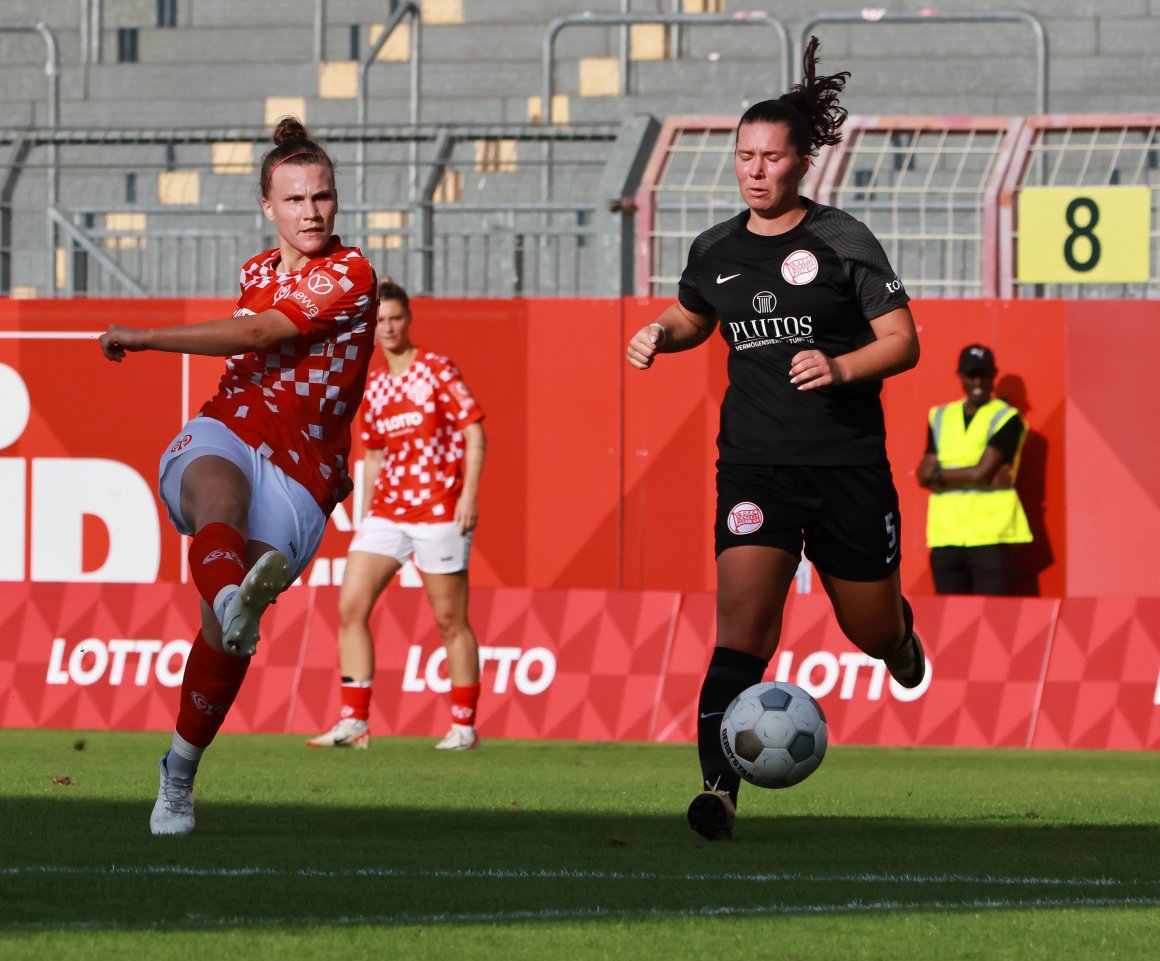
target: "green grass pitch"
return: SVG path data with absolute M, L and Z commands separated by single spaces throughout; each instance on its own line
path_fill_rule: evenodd
M 198 827 L 189 838 L 153 838 L 147 824 L 166 735 L 0 730 L 0 956 L 6 961 L 97 958 L 136 959 L 571 958 L 803 961 L 879 959 L 1143 959 L 1160 953 L 1160 764 L 1153 753 L 858 748 L 833 747 L 817 773 L 794 789 L 770 791 L 743 786 L 734 842 L 708 843 L 687 829 L 683 812 L 698 783 L 693 746 L 487 740 L 479 751 L 447 754 L 432 750 L 433 740 L 377 738 L 369 751 L 311 751 L 298 736 L 221 736 L 204 759 L 196 790 Z

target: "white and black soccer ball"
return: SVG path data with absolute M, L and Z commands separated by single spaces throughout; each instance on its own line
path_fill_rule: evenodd
M 798 686 L 783 682 L 763 682 L 746 689 L 732 701 L 724 714 L 721 726 L 721 745 L 726 758 L 741 778 L 757 786 L 782 789 L 797 784 L 815 771 L 823 759 L 828 744 L 828 729 L 824 713 L 819 703 L 807 692 Z

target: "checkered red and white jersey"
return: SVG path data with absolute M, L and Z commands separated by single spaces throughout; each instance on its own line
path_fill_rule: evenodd
M 243 440 L 309 490 L 327 515 L 337 503 L 339 472 L 347 468 L 353 422 L 364 389 L 369 361 L 373 354 L 377 304 L 377 281 L 374 270 L 358 249 L 343 247 L 335 236 L 330 252 L 307 262 L 298 272 L 281 272 L 275 269 L 281 254 L 277 248 L 258 255 L 243 265 L 240 278 L 241 292 L 235 318 L 276 308 L 297 326 L 302 336 L 290 338 L 264 351 L 229 357 L 216 395 L 203 406 L 200 413 L 222 421 Z
M 464 428 L 484 418 L 483 410 L 468 389 L 455 365 L 446 357 L 420 349 L 404 373 L 394 376 L 385 368 L 370 376 L 364 398 L 362 439 L 369 449 L 383 449 L 383 462 L 376 481 L 369 511 L 370 515 L 405 523 L 435 523 L 451 521 L 463 480 L 462 466 L 465 455 Z

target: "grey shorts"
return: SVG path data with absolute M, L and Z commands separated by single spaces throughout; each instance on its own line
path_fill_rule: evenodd
M 213 418 L 199 416 L 188 422 L 168 446 L 159 464 L 159 495 L 167 508 L 170 521 L 181 534 L 192 535 L 180 511 L 181 482 L 185 469 L 200 456 L 212 455 L 224 458 L 239 468 L 247 478 L 251 489 L 248 519 L 248 539 L 265 543 L 282 552 L 289 559 L 293 580 L 301 575 L 316 553 L 324 532 L 327 519 L 311 494 L 301 485 L 243 441 L 223 423 Z

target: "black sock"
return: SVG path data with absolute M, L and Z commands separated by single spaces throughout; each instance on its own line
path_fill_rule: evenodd
M 701 688 L 698 707 L 698 752 L 703 779 L 710 786 L 727 792 L 736 805 L 740 778 L 729 764 L 721 750 L 720 729 L 723 713 L 733 699 L 745 689 L 760 682 L 768 662 L 758 656 L 717 646 L 714 651 Z

